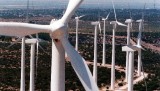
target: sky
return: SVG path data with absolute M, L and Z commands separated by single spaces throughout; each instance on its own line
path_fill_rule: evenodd
M 117 8 L 128 8 L 128 6 L 129 4 L 130 8 L 143 8 L 143 7 L 146 2 L 146 8 L 154 8 L 154 1 L 155 1 L 155 8 L 160 9 L 160 1 L 158 0 L 118 0 L 114 0 L 115 6 Z M 67 4 L 69 0 L 30 0 L 30 5 L 33 6 L 35 7 L 33 8 L 49 8 L 60 7 L 58 8 L 66 7 Z M 81 7 L 92 8 L 112 8 L 111 0 L 84 0 L 84 1 L 81 6 Z M 1 10 L 3 8 L 13 8 L 17 7 L 22 8 L 26 7 L 26 4 L 27 0 L 0 0 L 0 6 Z

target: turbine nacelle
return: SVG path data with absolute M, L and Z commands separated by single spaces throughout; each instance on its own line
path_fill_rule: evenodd
M 114 28 L 115 29 L 116 29 L 117 23 L 117 21 L 111 21 L 110 24 L 112 24 Z
M 143 22 L 145 21 L 142 19 L 140 19 L 135 22 L 140 22 L 138 23 Z
M 91 25 L 98 26 L 99 26 L 99 30 L 101 34 L 102 29 L 101 28 L 100 21 L 95 21 L 97 22 L 91 22 Z
M 96 26 L 100 24 L 100 22 L 98 21 L 94 22 L 91 22 L 91 25 L 95 25 Z
M 24 41 L 26 42 L 24 43 L 30 44 L 34 44 L 38 42 L 38 39 L 28 39 Z
M 79 17 L 75 17 L 76 20 L 79 20 Z
M 103 21 L 108 20 L 106 18 L 102 18 Z
M 134 21 L 131 19 L 126 19 L 125 23 L 132 23 Z

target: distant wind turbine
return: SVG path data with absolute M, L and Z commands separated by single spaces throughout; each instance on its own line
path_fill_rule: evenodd
M 104 66 L 106 63 L 106 55 L 105 54 L 106 46 L 105 42 L 106 44 L 106 21 L 107 21 L 110 14 L 110 13 L 105 17 L 107 18 L 102 18 L 103 22 L 104 22 L 103 31 L 103 52 L 102 65 Z
M 139 31 L 137 41 L 137 45 L 136 46 L 141 49 L 143 49 L 141 45 L 141 39 L 143 27 L 143 21 L 145 21 L 141 19 L 136 21 L 139 23 Z M 141 50 L 139 50 L 138 53 L 138 67 L 137 65 L 138 69 L 138 76 L 141 76 L 141 60 L 142 62 L 141 57 Z
M 35 78 L 34 80 L 35 76 L 34 73 L 35 75 L 35 46 L 37 42 L 37 39 L 28 39 L 24 41 L 26 42 L 24 43 L 30 44 L 31 45 L 30 58 L 30 78 L 29 91 L 34 91 L 35 89 Z
M 118 21 L 117 22 L 117 18 L 115 8 L 113 1 L 114 0 L 112 0 L 112 4 L 114 12 L 115 17 L 115 21 L 110 22 L 110 24 L 114 25 L 113 26 L 113 30 L 112 43 L 112 59 L 111 72 L 111 90 L 114 90 L 115 88 L 115 32 L 118 24 L 120 26 L 125 26 L 126 28 L 126 25 Z
M 94 62 L 93 73 L 93 77 L 96 83 L 97 83 L 97 31 L 98 27 L 100 24 L 100 22 L 96 21 L 98 22 L 90 22 L 92 23 L 90 24 L 95 26 L 95 29 L 94 34 L 95 32 L 94 37 Z
M 86 15 L 78 16 L 78 14 L 75 18 L 76 22 L 76 43 L 75 48 L 78 52 L 78 43 L 79 45 L 78 40 L 78 33 L 79 23 L 79 19 L 80 19 Z
M 141 46 L 142 32 L 144 29 L 144 11 L 146 7 L 146 3 L 145 2 L 142 14 L 142 19 L 136 21 L 139 23 L 139 31 L 137 41 L 137 45 L 136 46 L 140 48 L 140 50 L 138 52 L 138 67 L 137 65 L 138 69 L 138 76 L 141 76 L 141 66 L 142 62 L 141 55 L 141 49 L 144 49 L 143 50 L 145 49 Z
M 126 22 L 128 26 L 127 27 L 127 45 L 130 46 L 131 45 L 130 42 L 130 38 L 131 40 L 130 36 L 130 32 L 132 28 L 132 24 L 133 20 L 131 19 L 126 19 L 125 24 Z M 126 67 L 125 80 L 127 83 L 128 76 L 128 72 L 129 58 L 129 53 L 130 52 L 126 51 Z

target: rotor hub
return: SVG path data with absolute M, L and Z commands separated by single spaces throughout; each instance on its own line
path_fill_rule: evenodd
M 67 24 L 61 23 L 60 20 L 56 20 L 56 21 L 53 22 L 53 20 L 50 25 L 51 25 L 51 30 L 50 37 L 53 39 L 61 39 L 62 37 L 66 37 L 68 34 L 67 27 L 68 29 Z

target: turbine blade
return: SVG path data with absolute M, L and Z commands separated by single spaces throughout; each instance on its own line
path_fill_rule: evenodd
M 146 51 L 146 49 L 142 47 L 140 48 L 145 51 Z
M 147 50 L 144 48 L 140 45 L 141 46 L 137 45 L 136 44 L 137 47 L 145 51 Z
M 94 80 L 93 79 L 93 78 L 89 69 L 85 61 L 71 45 L 67 39 L 68 38 L 62 38 L 61 41 L 64 48 L 67 53 L 68 56 L 71 62 L 73 68 L 81 82 L 86 91 L 99 91 L 97 86 Z
M 31 35 L 29 35 L 30 38 L 35 38 Z
M 36 37 L 38 41 L 39 39 L 38 33 L 37 32 Z
M 87 15 L 81 15 L 80 17 L 79 15 L 79 19 L 85 17 Z
M 39 48 L 39 43 L 38 34 L 36 34 L 36 39 L 38 40 L 37 43 L 36 48 L 37 46 L 36 51 L 37 49 L 36 54 L 36 78 L 37 76 L 37 72 L 38 64 L 38 60 Z
M 21 37 L 16 40 L 17 41 L 10 43 L 12 44 L 6 47 L 9 48 L 11 47 L 18 42 L 21 41 L 22 37 Z
M 115 19 L 117 22 L 117 17 L 115 8 L 113 0 L 112 1 L 112 5 L 114 10 Z
M 69 0 L 69 3 L 66 11 L 64 15 L 61 19 L 63 23 L 68 23 L 71 17 L 75 12 L 75 11 L 79 6 L 82 2 L 84 0 Z
M 146 8 L 146 4 L 145 2 L 143 9 L 142 16 L 142 20 L 144 20 L 144 13 Z
M 102 32 L 102 30 L 100 22 L 99 21 L 99 25 L 100 35 Z
M 107 20 L 110 14 L 110 11 L 109 13 L 106 17 L 105 19 Z
M 47 53 L 41 45 L 39 45 L 39 48 L 45 53 Z
M 75 13 L 76 17 L 78 17 L 78 15 L 79 14 Z
M 119 26 L 126 26 L 124 27 L 128 26 L 120 22 L 116 21 Z
M 133 29 L 133 23 L 131 23 L 131 32 Z
M 15 36 L 23 37 L 24 36 L 33 34 L 43 32 L 48 33 L 52 30 L 51 29 L 50 25 L 42 25 L 34 24 L 24 23 L 10 22 L 0 22 L 0 35 Z

